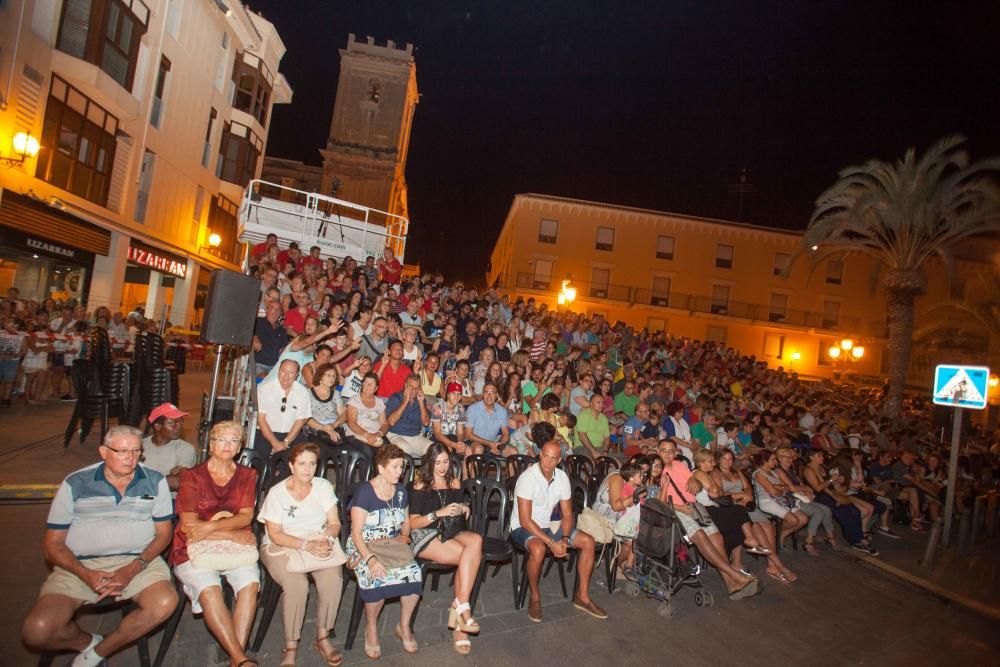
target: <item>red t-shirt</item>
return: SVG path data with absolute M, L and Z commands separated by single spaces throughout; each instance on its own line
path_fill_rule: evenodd
M 267 253 L 268 246 L 267 241 L 260 243 L 253 246 L 251 253 L 254 258 L 258 258 L 262 256 Z
M 285 318 L 284 322 L 286 329 L 291 327 L 296 334 L 302 334 L 304 331 L 305 319 L 308 317 L 318 318 L 319 316 L 317 312 L 310 308 L 307 311 L 306 315 L 301 314 L 298 307 L 290 309 L 285 314 Z
M 393 370 L 391 364 L 387 364 L 385 370 L 381 373 L 380 380 L 376 395 L 383 398 L 387 398 L 393 394 L 403 389 L 407 377 L 412 374 L 412 369 L 403 363 L 400 363 L 398 370 Z M 381 358 L 375 368 L 376 374 L 382 365 Z
M 210 476 L 207 462 L 182 472 L 180 479 L 180 486 L 175 502 L 175 510 L 178 515 L 185 513 L 196 513 L 198 521 L 209 521 L 217 512 L 226 511 L 236 516 L 242 508 L 254 509 L 255 501 L 257 474 L 252 468 L 237 465 L 234 475 L 225 486 L 218 486 Z M 172 565 L 176 566 L 188 561 L 186 534 L 182 530 L 182 523 L 179 521 L 175 529 L 170 558 Z M 250 533 L 250 526 L 245 529 Z
M 303 257 L 300 261 L 300 266 L 308 265 L 312 265 L 316 266 L 321 269 L 325 266 L 324 261 L 320 258 L 315 258 L 310 255 Z
M 379 262 L 381 279 L 394 285 L 399 284 L 401 278 L 402 266 L 398 259 L 394 257 L 391 261 L 382 260 Z

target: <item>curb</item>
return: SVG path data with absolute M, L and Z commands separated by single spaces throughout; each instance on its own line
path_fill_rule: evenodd
M 1000 622 L 1000 609 L 991 606 L 950 590 L 876 558 L 865 556 L 859 556 L 859 559 L 885 573 L 903 580 L 913 585 L 923 589 L 935 595 L 953 602 Z
M 0 500 L 25 499 L 50 499 L 54 497 L 56 492 L 59 488 L 59 484 L 0 484 Z

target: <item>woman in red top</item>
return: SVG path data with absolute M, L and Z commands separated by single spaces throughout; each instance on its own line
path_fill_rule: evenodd
M 256 540 L 250 529 L 255 502 L 257 475 L 253 469 L 237 465 L 234 460 L 242 445 L 243 429 L 236 421 L 221 421 L 212 428 L 209 435 L 210 455 L 206 462 L 182 473 L 175 506 L 179 519 L 174 535 L 171 558 L 175 574 L 191 601 L 193 613 L 203 613 L 209 629 L 229 655 L 232 666 L 257 665 L 246 653 L 245 648 L 255 613 L 259 584 L 259 570 L 257 564 L 223 571 L 196 568 L 188 556 L 187 545 L 204 540 L 230 540 L 238 543 L 256 546 Z M 232 613 L 226 606 L 222 596 L 221 575 L 225 576 L 232 589 L 237 593 Z M 232 517 L 211 520 L 219 512 L 229 512 Z

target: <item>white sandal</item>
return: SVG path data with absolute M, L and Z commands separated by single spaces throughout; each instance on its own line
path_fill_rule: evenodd
M 462 614 L 467 611 L 471 612 L 471 608 L 468 602 L 459 603 L 456 597 L 454 601 L 457 605 L 450 608 L 449 614 L 448 629 L 453 630 L 457 627 L 463 632 L 470 634 L 478 634 L 481 628 L 475 618 L 470 616 L 468 621 L 464 620 Z

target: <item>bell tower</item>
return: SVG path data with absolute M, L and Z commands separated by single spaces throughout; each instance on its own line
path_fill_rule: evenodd
M 330 131 L 325 149 L 320 150 L 323 157 L 322 194 L 330 194 L 335 188 L 337 197 L 408 218 L 405 168 L 413 117 L 418 96 L 412 43 L 400 50 L 391 39 L 383 46 L 377 45 L 372 37 L 360 42 L 350 33 L 346 47 L 340 50 L 341 66 Z

